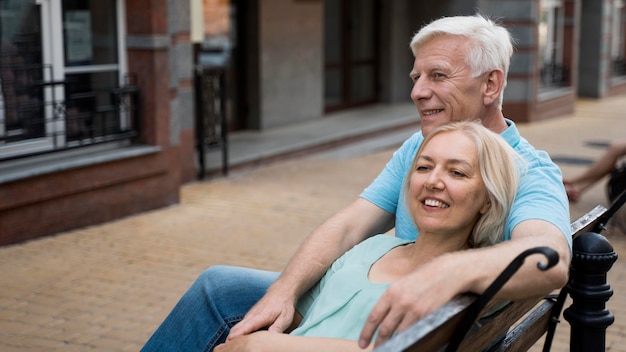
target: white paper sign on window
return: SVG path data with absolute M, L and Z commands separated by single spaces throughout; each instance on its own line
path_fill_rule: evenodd
M 65 23 L 66 57 L 68 64 L 88 64 L 92 61 L 93 57 L 92 32 L 91 27 L 91 16 L 89 10 L 76 10 L 74 11 L 67 11 L 65 14 Z

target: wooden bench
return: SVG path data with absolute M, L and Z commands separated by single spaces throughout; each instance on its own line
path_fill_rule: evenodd
M 497 309 L 495 313 L 485 316 L 485 312 L 491 312 L 497 304 L 489 300 L 523 262 L 526 256 L 533 253 L 544 253 L 546 260 L 545 266 L 552 266 L 551 260 L 559 260 L 549 256 L 557 254 L 549 248 L 538 248 L 528 253 L 521 254 L 507 269 L 513 272 L 505 273 L 481 296 L 468 294 L 459 296 L 436 311 L 378 347 L 373 351 L 471 351 L 526 351 L 546 334 L 545 351 L 549 351 L 552 339 L 565 299 L 569 293 L 574 303 L 562 314 L 572 327 L 571 340 L 572 351 L 604 351 L 606 328 L 613 323 L 614 318 L 604 305 L 612 294 L 612 290 L 606 283 L 606 274 L 618 257 L 608 242 L 600 233 L 610 218 L 626 201 L 626 192 L 608 209 L 600 205 L 594 208 L 571 224 L 573 240 L 573 255 L 569 282 L 559 295 L 532 298 L 508 303 L 504 308 Z M 604 283 L 597 280 L 604 275 Z

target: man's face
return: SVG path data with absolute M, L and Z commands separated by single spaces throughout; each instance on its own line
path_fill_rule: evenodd
M 469 39 L 459 36 L 443 35 L 432 39 L 424 44 L 419 50 L 416 55 L 413 68 L 410 75 L 414 83 L 411 93 L 411 98 L 415 104 L 421 118 L 421 128 L 424 135 L 428 134 L 436 126 L 452 121 L 482 119 L 484 114 L 483 95 L 486 78 L 485 74 L 472 79 L 472 71 L 465 61 Z

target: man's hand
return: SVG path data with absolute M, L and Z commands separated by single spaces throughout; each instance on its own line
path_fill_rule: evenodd
M 442 306 L 454 297 L 461 288 L 454 283 L 459 281 L 451 278 L 452 273 L 446 270 L 447 255 L 436 259 L 423 266 L 415 272 L 393 283 L 386 291 L 371 312 L 360 335 L 359 346 L 363 348 L 368 347 L 377 327 L 380 327 L 376 341 L 376 346 L 386 341 L 397 331 L 402 331 L 414 323 Z
M 227 342 L 241 336 L 246 335 L 259 330 L 267 328 L 271 332 L 282 333 L 290 326 L 293 320 L 295 312 L 295 301 L 278 293 L 270 289 L 262 299 L 250 309 L 250 311 L 244 316 L 243 320 L 234 326 L 227 337 Z

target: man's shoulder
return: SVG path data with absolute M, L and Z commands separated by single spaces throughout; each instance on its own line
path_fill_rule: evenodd
M 423 141 L 424 139 L 423 135 L 420 130 L 407 138 L 397 150 L 394 154 L 397 156 L 399 155 L 408 156 L 412 158 Z
M 404 141 L 403 145 L 411 145 L 415 146 L 415 145 L 419 146 L 424 139 L 423 135 L 421 131 L 419 131 L 414 133 Z
M 525 160 L 531 164 L 530 166 L 556 166 L 552 161 L 547 152 L 537 149 L 527 140 L 521 135 L 515 124 L 512 120 L 506 119 L 507 123 L 509 126 L 505 132 L 501 134 L 507 141 Z
M 520 141 L 514 149 L 529 163 L 528 167 L 557 167 L 557 166 L 546 151 L 537 149 L 529 142 L 525 138 L 520 138 Z

